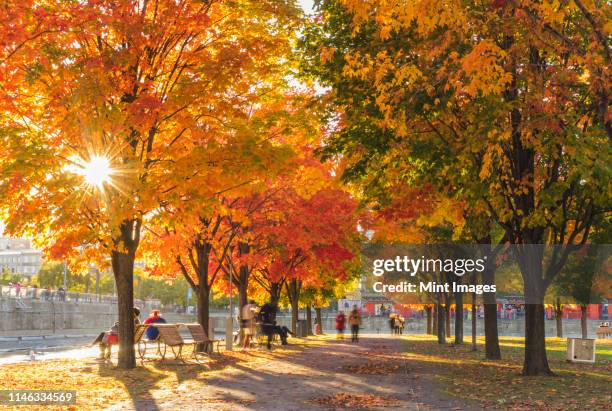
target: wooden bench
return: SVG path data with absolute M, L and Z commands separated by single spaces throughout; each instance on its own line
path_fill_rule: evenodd
M 183 340 L 183 339 L 179 332 L 179 324 L 160 324 L 158 323 L 154 325 L 159 330 L 158 341 L 158 353 L 163 361 L 165 360 L 167 347 L 170 347 L 175 360 L 179 360 L 184 363 L 186 362 L 183 356 L 183 347 L 190 344 L 192 347 L 192 358 L 199 363 L 200 359 L 197 355 L 205 355 L 205 353 L 197 351 L 197 345 L 198 343 L 192 340 Z
M 146 332 L 150 325 L 146 324 L 141 324 L 136 327 L 135 333 L 135 339 L 137 347 L 137 354 L 140 360 L 144 361 L 145 356 L 147 349 L 147 344 L 152 343 L 157 344 L 157 339 L 153 340 L 149 340 L 145 338 Z
M 604 327 L 600 326 L 596 328 L 596 334 L 598 339 L 606 339 L 610 337 L 612 337 L 612 326 L 610 326 Z
M 220 353 L 220 349 L 219 347 L 221 340 L 215 339 L 210 339 L 204 329 L 202 325 L 198 323 L 191 323 L 187 324 L 184 324 L 189 331 L 193 340 L 196 345 L 204 345 L 204 351 L 210 353 L 214 353 L 214 345 L 216 344 L 217 353 L 221 354 Z

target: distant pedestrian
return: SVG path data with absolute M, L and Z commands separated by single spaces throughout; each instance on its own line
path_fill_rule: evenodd
M 336 317 L 336 321 L 337 339 L 344 339 L 344 332 L 346 321 L 346 317 L 343 311 L 340 311 Z
M 353 309 L 349 315 L 349 322 L 351 326 L 351 335 L 352 333 L 351 340 L 353 342 L 358 342 L 359 340 L 358 336 L 359 332 L 359 328 L 362 322 L 361 315 L 356 305 L 354 304 Z
M 60 286 L 57 291 L 58 295 L 60 301 L 65 301 L 66 296 L 66 292 L 64 288 L 61 286 Z

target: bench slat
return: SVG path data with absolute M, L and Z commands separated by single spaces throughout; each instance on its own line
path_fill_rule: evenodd
M 183 345 L 184 342 L 178 330 L 178 326 L 175 324 L 156 324 L 155 326 L 159 332 L 159 339 L 165 344 L 169 346 L 174 346 Z
M 196 343 L 207 343 L 211 341 L 204 330 L 204 329 L 201 324 L 197 323 L 192 323 L 188 324 L 185 324 L 185 325 L 189 331 L 193 339 Z

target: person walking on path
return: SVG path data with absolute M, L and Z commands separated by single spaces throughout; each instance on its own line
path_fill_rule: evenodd
M 391 314 L 389 317 L 389 322 L 390 330 L 392 335 L 395 334 L 395 314 Z
M 258 307 L 254 300 L 250 300 L 241 310 L 240 318 L 240 322 L 243 334 L 242 348 L 245 349 L 249 347 L 251 339 L 254 334 L 255 317 Z
M 351 338 L 351 342 L 358 342 L 359 340 L 358 336 L 359 332 L 359 328 L 361 324 L 361 315 L 356 305 L 354 305 L 352 310 L 349 316 L 349 322 L 351 326 L 351 331 L 352 335 Z
M 346 317 L 345 315 L 341 310 L 336 317 L 336 321 L 337 339 L 344 339 L 344 332 L 346 321 Z

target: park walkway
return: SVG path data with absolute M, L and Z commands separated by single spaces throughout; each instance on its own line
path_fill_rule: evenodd
M 466 409 L 456 400 L 436 392 L 434 380 L 407 362 L 402 354 L 406 342 L 396 337 L 371 335 L 363 337 L 358 345 L 345 340 L 307 346 L 303 349 L 286 351 L 280 350 L 270 358 L 255 350 L 250 355 L 265 357 L 263 361 L 246 364 L 235 364 L 222 370 L 208 374 L 194 386 L 193 375 L 177 376 L 183 381 L 172 394 L 161 397 L 153 394 L 148 401 L 142 397 L 116 404 L 110 409 L 167 410 L 193 410 L 197 409 L 226 410 L 276 410 L 363 409 L 366 404 L 372 409 L 435 410 Z

